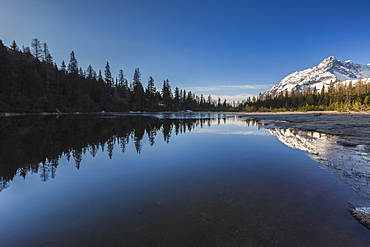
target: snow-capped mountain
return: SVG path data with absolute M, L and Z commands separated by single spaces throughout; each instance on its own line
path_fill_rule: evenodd
M 343 81 L 343 83 L 348 83 L 350 80 L 354 84 L 360 79 L 370 78 L 370 64 L 366 65 L 355 63 L 350 60 L 346 61 L 341 61 L 337 59 L 333 56 L 330 56 L 322 61 L 318 66 L 301 71 L 294 72 L 283 79 L 277 84 L 263 94 L 264 95 L 270 95 L 275 96 L 286 91 L 291 92 L 295 88 L 301 91 L 309 88 L 314 89 L 315 87 L 317 91 L 321 91 L 324 85 L 327 90 L 331 82 Z

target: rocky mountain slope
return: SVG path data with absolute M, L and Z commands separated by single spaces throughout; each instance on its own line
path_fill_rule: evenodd
M 270 95 L 275 96 L 286 91 L 291 92 L 295 88 L 301 91 L 305 90 L 309 88 L 321 91 L 324 85 L 327 90 L 331 82 L 337 83 L 338 82 L 343 81 L 343 83 L 349 83 L 350 80 L 354 84 L 360 79 L 365 79 L 370 78 L 370 64 L 366 65 L 362 65 L 351 61 L 341 61 L 332 56 L 325 59 L 317 66 L 301 71 L 294 72 L 283 79 L 277 84 L 263 94 L 264 95 Z

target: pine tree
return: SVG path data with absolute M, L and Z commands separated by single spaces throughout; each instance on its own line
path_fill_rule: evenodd
M 119 71 L 118 82 L 118 86 L 123 87 L 126 85 L 127 85 L 127 80 L 125 78 L 123 70 L 122 69 Z
M 27 45 L 26 47 L 22 46 L 22 49 L 23 53 L 27 54 L 31 54 L 31 50 Z
M 53 64 L 53 59 L 50 53 L 48 54 L 47 55 L 47 56 L 45 60 L 47 64 Z
M 141 81 L 141 74 L 139 68 L 136 68 L 134 73 L 133 82 L 133 88 L 134 102 L 134 106 L 135 110 L 140 109 L 142 109 L 145 104 L 145 96 L 143 87 Z
M 10 47 L 10 51 L 14 53 L 19 51 L 18 45 L 17 45 L 15 40 L 14 39 Z
M 130 93 L 127 79 L 126 79 L 123 71 L 122 68 L 119 72 L 118 79 L 118 84 L 119 92 L 120 96 L 124 98 L 127 102 L 128 101 L 130 97 Z
M 146 91 L 147 91 L 147 95 L 152 99 L 154 96 L 156 92 L 156 89 L 154 84 L 154 80 L 152 76 L 150 76 L 148 80 L 148 83 Z
M 79 69 L 79 73 L 80 77 L 81 77 L 85 78 L 86 76 L 86 74 L 84 70 L 80 67 Z
M 70 61 L 68 66 L 68 70 L 69 74 L 78 74 L 78 63 L 75 57 L 75 55 L 73 51 L 72 51 L 70 55 Z
M 182 103 L 185 108 L 185 106 L 187 101 L 186 97 L 187 93 L 186 95 L 186 90 L 183 90 L 182 99 Z
M 162 91 L 162 98 L 164 102 L 167 106 L 170 106 L 172 102 L 171 103 L 172 99 L 172 93 L 171 88 L 169 82 L 169 81 L 170 80 L 166 79 L 163 84 Z
M 64 60 L 63 60 L 61 64 L 61 67 L 60 68 L 63 73 L 66 73 L 66 66 Z
M 89 79 L 93 79 L 94 78 L 96 73 L 95 72 L 91 65 L 89 65 L 87 69 L 87 78 Z
M 35 39 L 32 39 L 31 48 L 32 46 L 32 53 L 35 57 L 36 59 L 40 60 L 41 56 L 42 48 L 41 49 L 41 44 L 40 40 L 36 39 L 38 38 L 33 38 Z
M 175 88 L 174 101 L 175 107 L 179 107 L 180 103 L 180 97 L 181 97 L 179 88 L 177 87 Z
M 100 82 L 104 82 L 103 79 L 101 70 L 99 70 L 98 75 L 98 81 Z
M 105 81 L 108 85 L 112 87 L 113 85 L 113 81 L 110 69 L 110 66 L 108 60 L 106 63 L 105 70 Z
M 49 52 L 49 51 L 47 43 L 44 43 L 42 44 L 41 55 L 42 53 L 41 58 L 46 61 L 47 58 L 50 53 Z
M 141 74 L 139 68 L 136 68 L 134 72 L 133 81 L 133 85 L 134 89 L 138 84 L 141 84 Z

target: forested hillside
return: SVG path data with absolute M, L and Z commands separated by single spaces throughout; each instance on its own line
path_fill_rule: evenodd
M 321 111 L 363 111 L 370 110 L 370 82 L 366 79 L 362 79 L 353 84 L 350 81 L 348 84 L 344 83 L 339 80 L 331 82 L 328 88 L 322 88 L 321 92 L 309 89 L 302 92 L 296 89 L 289 93 L 287 91 L 276 96 L 267 95 L 267 96 L 256 98 L 248 98 L 246 102 L 238 107 L 240 109 L 250 111 L 308 111 L 312 110 Z
M 109 62 L 107 62 L 103 72 L 101 70 L 95 71 L 90 64 L 86 70 L 80 68 L 74 52 L 71 52 L 68 64 L 63 61 L 59 67 L 54 61 L 49 51 L 48 45 L 37 39 L 33 39 L 30 47 L 19 48 L 15 41 L 8 47 L 0 39 L 0 112 L 26 112 L 30 113 L 45 112 L 66 112 L 129 111 L 144 111 L 183 110 L 187 109 L 196 110 L 228 110 L 228 104 L 220 99 L 215 100 L 210 97 L 197 96 L 191 92 L 177 88 L 172 90 L 168 79 L 164 81 L 160 89 L 156 88 L 152 77 L 148 77 L 147 86 L 143 85 L 139 68 L 135 69 L 132 81 L 127 80 L 122 69 L 116 78 L 112 76 Z

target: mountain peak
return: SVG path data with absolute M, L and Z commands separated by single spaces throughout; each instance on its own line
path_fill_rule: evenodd
M 283 79 L 277 84 L 263 94 L 264 96 L 269 95 L 275 96 L 285 92 L 286 91 L 290 92 L 295 89 L 302 91 L 310 88 L 315 89 L 320 92 L 323 87 L 328 88 L 331 82 L 342 81 L 345 83 L 351 80 L 354 84 L 359 78 L 370 78 L 370 65 L 363 65 L 350 61 L 350 60 L 343 62 L 337 59 L 333 56 L 329 56 L 329 57 L 325 59 L 317 66 L 301 71 L 294 72 Z
M 323 60 L 324 61 L 331 61 L 338 60 L 333 56 L 329 56 L 329 57 Z
M 329 56 L 329 57 L 323 60 L 318 66 L 319 67 L 324 67 L 330 65 L 332 65 L 337 62 L 341 62 L 338 60 L 333 56 Z

